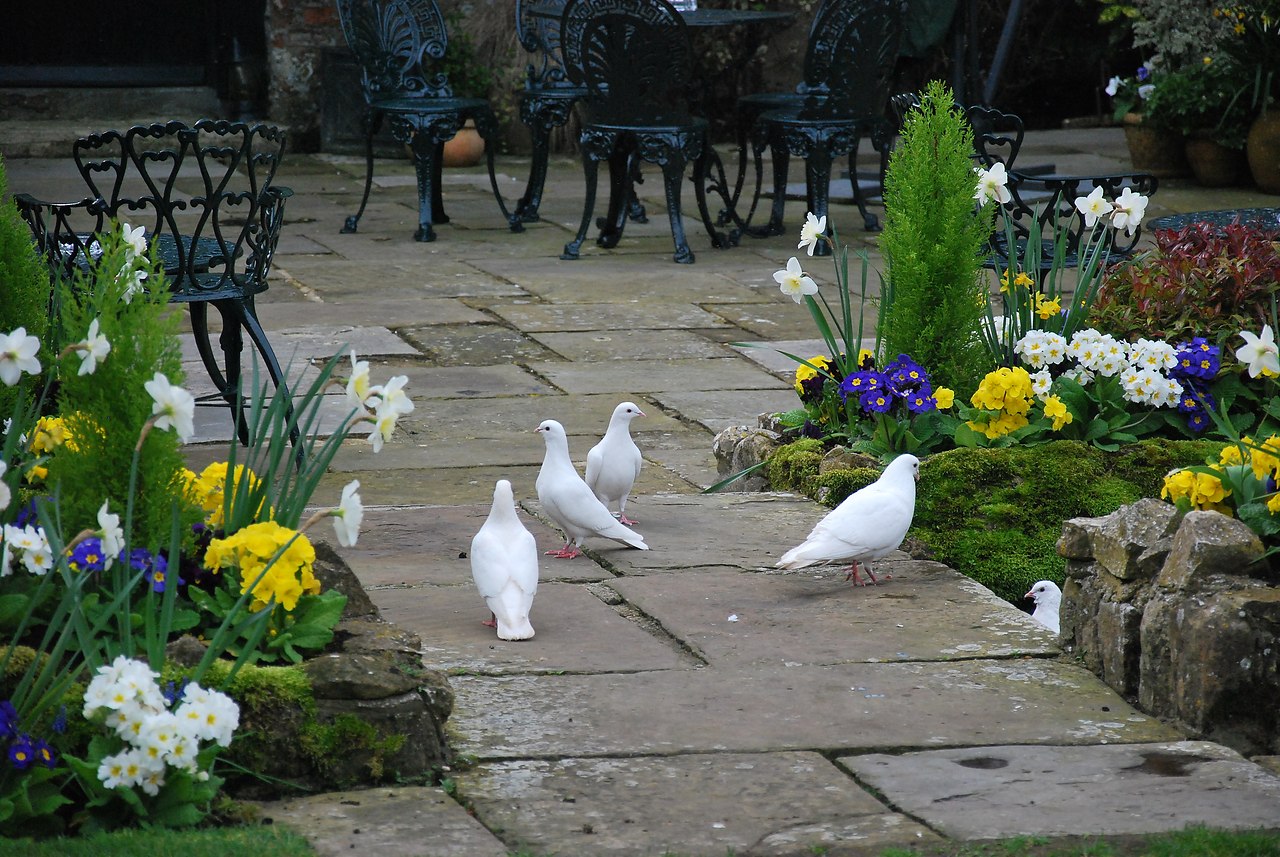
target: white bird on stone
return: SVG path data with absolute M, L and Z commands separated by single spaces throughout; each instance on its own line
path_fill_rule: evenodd
M 535 430 L 543 434 L 546 448 L 543 462 L 536 481 L 536 489 L 542 509 L 565 531 L 566 545 L 558 551 L 548 551 L 547 555 L 569 559 L 579 556 L 582 542 L 588 536 L 598 536 L 612 539 L 642 550 L 649 550 L 643 537 L 616 520 L 579 475 L 570 458 L 566 434 L 562 425 L 554 420 L 545 420 Z
M 522 640 L 532 638 L 535 633 L 529 619 L 529 614 L 538 584 L 538 554 L 534 537 L 524 526 L 517 516 L 511 482 L 499 479 L 495 486 L 493 503 L 489 515 L 472 540 L 470 556 L 473 580 L 491 612 L 491 618 L 482 624 L 496 628 L 498 638 L 505 640 Z
M 1024 597 L 1033 599 L 1036 605 L 1031 617 L 1056 635 L 1060 633 L 1060 610 L 1062 594 L 1058 584 L 1048 580 L 1041 580 L 1034 584 Z
M 777 568 L 796 569 L 819 563 L 844 560 L 853 562 L 847 577 L 857 585 L 865 585 L 858 575 L 860 563 L 873 583 L 878 582 L 870 564 L 899 547 L 909 528 L 914 514 L 916 482 L 919 478 L 919 459 L 912 455 L 903 453 L 889 464 L 876 482 L 864 487 L 848 497 L 817 524 L 803 543 L 784 554 L 776 564 Z
M 599 500 L 607 507 L 616 502 L 618 507 L 618 519 L 622 524 L 630 526 L 638 523 L 625 517 L 625 506 L 632 488 L 641 470 L 643 458 L 632 438 L 629 429 L 632 418 L 646 414 L 634 403 L 628 401 L 620 404 L 614 409 L 606 432 L 601 441 L 590 450 L 587 457 L 585 481 Z

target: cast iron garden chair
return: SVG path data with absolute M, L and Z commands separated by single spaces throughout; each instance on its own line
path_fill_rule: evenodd
M 869 136 L 884 165 L 893 132 L 885 116 L 894 67 L 899 54 L 907 5 L 906 0 L 824 0 L 817 11 L 810 31 L 802 81 L 795 93 L 769 93 L 740 99 L 740 108 L 757 114 L 750 137 L 758 176 L 763 150 L 773 150 L 773 198 L 769 222 L 758 231 L 768 234 L 781 233 L 789 162 L 791 155 L 805 159 L 807 208 L 819 218 L 827 214 L 832 163 L 841 156 L 849 156 L 851 189 L 868 231 L 878 228 L 878 219 L 868 211 L 856 175 L 856 154 L 861 137 Z M 821 243 L 818 252 L 830 251 Z
M 444 211 L 441 190 L 442 147 L 470 118 L 486 143 L 485 150 L 491 187 L 503 216 L 515 233 L 524 230 L 520 219 L 508 213 L 494 171 L 494 142 L 498 132 L 497 121 L 486 99 L 455 97 L 446 75 L 436 68 L 447 48 L 448 36 L 443 16 L 434 0 L 337 0 L 339 19 L 347 41 L 362 67 L 362 88 L 365 99 L 366 179 L 360 209 L 346 220 L 342 233 L 355 233 L 368 201 L 373 175 L 373 139 L 385 117 L 389 122 L 394 139 L 410 146 L 416 173 L 420 221 L 413 238 L 426 242 L 436 240 L 432 224 L 450 222 Z
M 286 133 L 274 127 L 205 119 L 190 125 L 175 121 L 89 135 L 73 143 L 73 159 L 91 195 L 78 203 L 62 204 L 39 201 L 24 193 L 14 197 L 55 277 L 86 266 L 98 251 L 96 236 L 110 227 L 109 218 L 145 227 L 147 242 L 161 257 L 172 303 L 186 304 L 196 347 L 217 392 L 201 400 L 231 407 L 241 442 L 249 443 L 241 393 L 243 337 L 247 333 L 273 384 L 288 394 L 282 369 L 256 314 L 254 297 L 268 288 L 267 278 L 280 234 L 285 202 L 292 191 L 271 184 L 284 150 Z M 218 337 L 221 363 L 211 340 L 207 312 L 210 304 L 220 313 L 222 330 Z
M 616 246 L 623 233 L 637 165 L 640 160 L 661 166 L 677 263 L 693 263 L 694 255 L 687 244 L 681 212 L 681 191 L 686 167 L 691 163 L 699 211 L 715 246 L 722 246 L 724 238 L 715 231 L 707 209 L 704 180 L 707 169 L 707 120 L 689 114 L 687 88 L 693 58 L 683 18 L 666 0 L 568 0 L 561 23 L 561 35 L 566 71 L 570 81 L 587 89 L 583 103 L 584 121 L 580 139 L 586 184 L 583 216 L 576 238 L 565 246 L 561 259 L 576 259 L 590 225 L 595 202 L 599 161 L 609 161 L 611 197 L 596 244 L 608 248 Z

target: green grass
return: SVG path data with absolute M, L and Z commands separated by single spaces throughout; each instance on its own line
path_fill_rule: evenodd
M 887 848 L 874 853 L 874 857 L 1280 857 L 1280 831 L 1253 831 L 1235 832 L 1192 827 L 1183 831 L 1149 836 L 1087 837 L 1052 838 L 1025 836 L 1003 840 L 974 843 L 955 843 L 907 848 Z
M 284 827 L 254 825 L 182 831 L 166 830 L 131 830 L 73 838 L 58 838 L 38 841 L 0 839 L 0 854 L 4 857 L 156 857 L 160 855 L 180 855 L 188 857 L 316 857 L 316 853 L 302 836 Z

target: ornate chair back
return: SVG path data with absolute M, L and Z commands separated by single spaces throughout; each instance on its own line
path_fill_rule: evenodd
M 818 98 L 812 98 L 806 108 L 817 117 L 865 117 L 882 115 L 889 97 L 894 67 L 900 51 L 907 5 L 906 0 L 826 0 L 816 14 L 810 31 L 804 66 L 804 89 Z
M 448 99 L 454 96 L 446 74 L 436 68 L 446 52 L 448 36 L 444 18 L 434 0 L 337 0 L 340 24 L 347 41 L 362 67 L 362 87 L 367 102 L 419 98 Z

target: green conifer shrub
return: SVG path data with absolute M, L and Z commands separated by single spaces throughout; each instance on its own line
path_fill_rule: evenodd
M 992 211 L 975 211 L 974 196 L 976 180 L 970 156 L 973 150 L 972 132 L 946 86 L 936 80 L 929 85 L 919 106 L 907 115 L 900 142 L 891 157 L 885 179 L 885 226 L 879 242 L 888 270 L 883 289 L 881 332 L 886 360 L 906 353 L 927 369 L 937 386 L 951 387 L 960 399 L 967 399 L 991 366 L 980 337 L 979 325 L 987 307 L 987 290 L 981 274 L 982 250 L 992 230 Z
M 7 188 L 7 180 L 3 162 L 0 157 L 0 333 L 9 333 L 22 326 L 28 334 L 39 337 L 49 353 L 45 337 L 48 322 L 51 288 L 48 270 L 35 248 L 29 228 L 20 216 Z M 0 416 L 12 414 L 17 389 L 0 385 Z
M 177 332 L 183 316 L 168 304 L 168 292 L 159 262 L 143 256 L 136 261 L 148 287 L 125 298 L 131 279 L 118 273 L 129 266 L 130 254 L 117 229 L 102 239 L 104 253 L 90 274 L 79 273 L 59 286 L 59 325 L 67 345 L 83 339 L 95 318 L 112 348 L 92 374 L 78 375 L 81 358 L 73 352 L 60 358 L 57 409 L 69 437 L 49 458 L 47 484 L 58 492 L 64 529 L 71 534 L 84 527 L 97 528 L 96 513 L 106 498 L 112 511 L 125 519 L 131 461 L 143 427 L 152 414 L 153 400 L 144 385 L 159 371 L 175 386 L 184 380 Z M 184 465 L 180 442 L 174 430 L 150 430 L 141 451 L 133 516 L 133 546 L 157 550 L 168 547 L 171 532 L 173 500 L 182 498 L 181 477 Z M 185 517 L 198 521 L 199 515 L 192 509 Z

